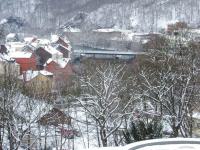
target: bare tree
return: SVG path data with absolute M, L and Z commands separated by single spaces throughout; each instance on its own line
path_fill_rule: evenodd
M 24 146 L 23 145 L 27 147 L 27 149 L 32 149 L 34 145 L 35 146 L 38 141 L 39 137 L 40 134 L 36 134 L 36 133 L 38 129 L 37 122 L 38 120 L 41 116 L 43 114 L 50 109 L 50 105 L 48 104 L 44 101 L 40 101 L 35 97 L 29 97 L 22 94 L 23 88 L 21 83 L 18 79 L 16 74 L 17 73 L 12 70 L 11 64 L 8 63 L 4 68 L 4 73 L 0 78 L 0 90 L 1 88 L 0 97 L 0 115 L 1 113 L 0 122 L 0 137 L 1 147 L 8 148 L 12 150 L 16 150 L 20 148 L 20 146 Z
M 80 82 L 81 92 L 79 96 L 75 98 L 80 104 L 87 112 L 89 116 L 91 116 L 95 123 L 96 122 L 99 129 L 99 134 L 101 141 L 103 147 L 108 146 L 108 139 L 122 126 L 125 116 L 130 113 L 126 111 L 133 100 L 133 96 L 130 95 L 130 93 L 127 93 L 128 87 L 129 87 L 127 82 L 125 82 L 125 78 L 127 78 L 127 74 L 126 65 L 117 64 L 113 63 L 101 63 L 91 64 L 93 63 L 83 66 L 85 67 L 80 77 Z M 125 96 L 124 94 L 129 94 Z
M 147 56 L 142 60 L 139 73 L 141 83 L 140 90 L 143 99 L 151 104 L 154 108 L 154 112 L 159 115 L 161 119 L 166 119 L 169 123 L 173 131 L 171 136 L 176 137 L 181 133 L 184 137 L 192 136 L 192 128 L 191 124 L 192 120 L 192 112 L 198 100 L 198 92 L 199 88 L 198 83 L 199 70 L 198 72 L 199 60 L 198 49 L 190 45 L 190 41 L 186 39 L 182 35 L 179 37 L 175 37 L 175 40 L 171 41 L 168 46 L 162 49 L 157 49 L 149 50 Z

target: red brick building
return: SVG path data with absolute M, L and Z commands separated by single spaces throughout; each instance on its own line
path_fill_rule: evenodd
M 66 60 L 61 60 L 57 61 L 50 59 L 49 59 L 46 64 L 45 69 L 46 70 L 52 73 L 57 74 L 61 74 L 65 77 L 63 78 L 66 78 L 73 73 L 72 72 L 71 66 L 69 62 L 69 59 L 68 61 Z
M 54 89 L 58 90 L 64 86 L 65 86 L 66 82 L 73 73 L 71 66 L 70 62 L 69 64 L 69 58 L 67 62 L 67 59 L 57 61 L 50 59 L 49 59 L 46 64 L 45 69 L 46 70 L 54 74 Z
M 15 52 L 14 54 L 13 52 L 11 57 L 15 59 L 16 60 L 16 64 L 17 62 L 20 66 L 20 73 L 21 75 L 24 71 L 31 70 L 37 70 L 36 65 L 37 65 L 36 56 L 34 54 L 27 52 L 29 53 L 25 52 Z

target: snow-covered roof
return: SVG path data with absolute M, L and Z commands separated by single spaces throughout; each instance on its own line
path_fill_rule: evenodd
M 148 39 L 144 39 L 141 41 L 143 45 L 144 44 L 145 44 L 149 42 L 149 40 Z
M 45 76 L 51 76 L 54 74 L 45 70 L 37 71 L 27 70 L 29 71 L 27 71 L 23 74 L 19 76 L 19 79 L 27 81 L 29 81 L 36 77 L 40 74 L 44 75 Z
M 69 50 L 71 50 L 70 45 L 69 43 L 71 42 L 65 38 L 66 39 L 63 39 L 57 35 L 51 35 L 51 42 L 54 43 L 58 42 L 59 38 L 60 38 L 66 43 L 69 45 L 69 47 L 65 47 L 64 45 L 58 44 L 59 45 Z
M 24 40 L 26 43 L 30 43 L 34 41 L 35 38 L 36 40 L 36 37 L 25 37 Z
M 65 28 L 64 31 L 67 32 L 80 32 L 82 31 L 78 28 L 74 28 L 70 27 L 71 28 Z
M 42 71 L 38 71 L 39 73 L 45 76 L 52 76 L 54 74 L 45 70 L 40 70 Z
M 32 53 L 28 52 L 21 51 L 17 51 L 15 52 L 10 52 L 8 55 L 12 58 L 31 58 L 32 57 Z
M 193 29 L 189 30 L 189 32 L 193 33 L 200 34 L 200 29 Z
M 55 49 L 56 47 L 56 49 L 60 47 L 61 47 L 69 51 L 71 51 L 72 48 L 70 44 L 69 43 L 68 47 L 66 47 L 60 44 L 59 44 L 57 45 L 56 45 Z
M 55 50 L 57 49 L 49 45 L 45 46 L 44 45 L 44 49 L 48 52 L 53 55 L 57 54 L 58 55 L 64 55 L 62 53 L 57 50 Z
M 14 33 L 9 33 L 6 37 L 6 39 L 15 38 L 16 36 L 16 34 Z
M 64 59 L 60 59 L 56 62 L 60 65 L 61 68 L 67 67 L 65 66 L 69 63 L 70 59 L 71 58 L 62 58 Z
M 53 60 L 52 58 L 49 58 L 46 63 L 47 64 L 51 63 Z
M 51 63 L 53 61 L 56 63 L 62 68 L 67 67 L 65 66 L 69 63 L 70 59 L 71 58 L 64 58 L 56 60 L 54 60 L 51 58 L 49 58 L 46 63 L 47 64 Z
M 0 54 L 0 61 L 14 61 L 14 59 L 12 59 L 9 55 L 5 54 Z
M 65 42 L 69 44 L 70 42 L 67 37 L 65 37 L 63 38 L 64 42 Z
M 144 32 L 145 33 L 141 32 L 136 32 L 132 34 L 135 36 L 144 36 L 153 35 L 151 34 L 156 35 L 162 35 L 162 33 L 156 32 L 150 32 L 152 33 Z
M 35 40 L 35 41 L 30 44 L 35 47 L 49 45 L 50 44 L 50 40 L 46 39 L 39 39 Z
M 29 81 L 34 78 L 38 75 L 38 72 L 34 71 L 27 71 L 27 72 L 19 76 L 19 79 L 27 81 Z
M 36 39 L 40 42 L 38 43 L 43 45 L 47 44 L 50 44 L 50 41 L 47 39 Z
M 178 23 L 176 22 L 181 22 L 178 20 L 169 20 L 163 19 L 159 19 L 158 22 L 158 27 L 161 28 L 167 28 L 168 25 Z
M 200 112 L 194 112 L 192 117 L 195 119 L 200 119 Z
M 7 42 L 5 45 L 9 52 L 21 51 L 25 46 L 25 43 L 19 42 Z
M 4 18 L 4 20 L 3 18 L 0 22 L 0 25 L 4 24 L 8 22 L 8 20 Z
M 57 35 L 51 35 L 51 42 L 55 43 L 56 42 L 59 40 L 59 36 Z
M 7 42 L 6 45 L 6 47 L 7 45 L 9 49 L 9 47 L 12 48 L 22 48 L 27 44 L 20 42 Z
M 115 29 L 113 28 L 106 28 L 102 29 L 92 30 L 95 32 L 131 32 L 131 30 Z

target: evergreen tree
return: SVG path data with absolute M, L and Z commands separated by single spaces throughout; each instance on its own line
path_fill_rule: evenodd
M 140 141 L 144 140 L 149 139 L 161 138 L 162 136 L 162 126 L 161 122 L 155 119 L 153 119 L 150 123 L 146 124 L 145 123 L 144 121 L 140 120 L 134 121 L 136 122 L 131 122 L 130 128 L 123 131 L 123 133 L 125 141 L 127 144 L 132 143 L 136 141 Z

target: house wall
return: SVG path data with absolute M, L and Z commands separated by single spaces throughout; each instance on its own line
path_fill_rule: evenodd
M 4 75 L 6 70 L 7 71 L 9 72 L 7 73 L 10 73 L 14 76 L 16 76 L 20 75 L 20 65 L 19 65 L 15 63 L 2 61 L 0 63 L 0 75 Z
M 28 147 L 29 145 L 29 141 L 30 143 L 30 149 L 35 150 L 37 149 L 37 144 L 38 144 L 36 140 L 38 137 L 32 134 L 28 135 L 29 134 L 25 134 L 22 139 L 21 142 L 21 146 Z
M 48 59 L 52 57 L 52 55 L 42 48 L 38 48 L 35 52 L 36 57 L 40 58 L 39 59 L 38 61 L 40 62 L 37 62 L 39 66 L 40 65 L 44 65 Z
M 62 53 L 64 58 L 69 58 L 70 56 L 70 52 L 66 49 L 63 47 L 60 46 L 56 49 Z
M 54 62 L 52 62 L 48 64 L 45 69 L 46 70 L 54 74 L 53 80 L 53 84 L 52 87 L 54 91 L 58 91 L 64 87 L 66 85 L 67 81 L 69 78 L 73 73 L 72 69 L 70 64 L 69 64 L 64 68 L 60 68 L 58 64 Z
M 193 132 L 195 136 L 200 137 L 200 120 L 198 119 L 193 118 Z
M 34 55 L 30 58 L 15 58 L 16 62 L 20 65 L 20 73 L 21 75 L 24 71 L 31 70 L 36 70 L 37 69 L 36 66 L 37 65 L 36 61 L 36 57 Z
M 0 62 L 0 74 L 3 75 L 5 73 L 4 68 L 4 62 Z
M 58 64 L 53 61 L 48 64 L 47 65 L 45 68 L 45 70 L 50 71 L 48 72 L 54 73 L 60 70 L 58 69 L 60 68 Z
M 0 52 L 1 54 L 6 53 L 7 53 L 7 47 L 6 49 L 5 45 L 0 45 Z
M 27 88 L 30 90 L 31 94 L 42 95 L 46 95 L 50 93 L 51 93 L 52 87 L 53 77 L 43 76 L 45 75 L 39 74 L 38 76 L 34 78 L 30 81 L 26 83 Z
M 68 48 L 69 46 L 65 41 L 60 38 L 59 39 L 59 40 L 55 43 L 60 44 Z
M 47 64 L 46 68 L 45 66 L 45 70 L 46 70 L 54 74 L 54 75 L 61 76 L 62 76 L 61 79 L 65 79 L 69 77 L 68 76 L 72 74 L 73 72 L 70 64 L 67 64 L 64 68 L 60 68 L 60 66 L 56 63 L 53 61 L 51 63 Z

